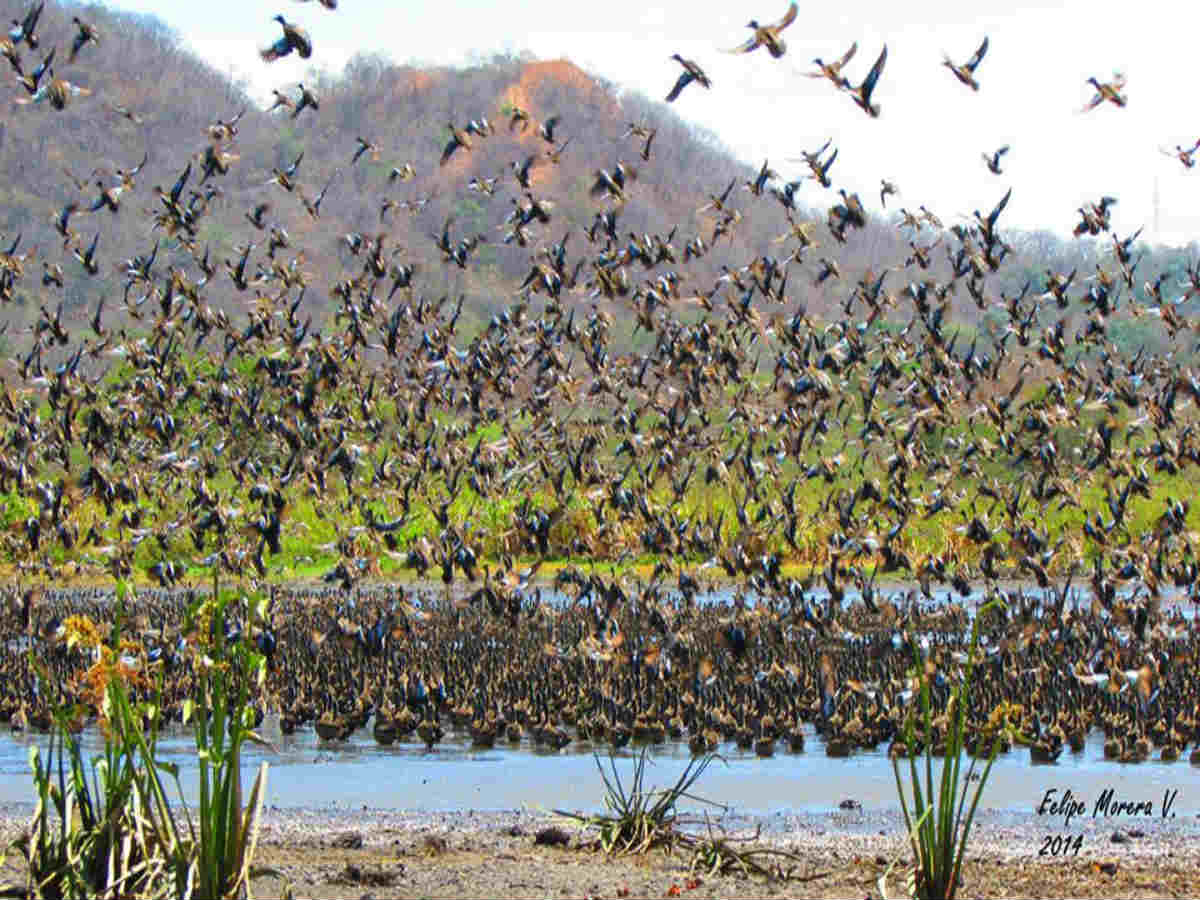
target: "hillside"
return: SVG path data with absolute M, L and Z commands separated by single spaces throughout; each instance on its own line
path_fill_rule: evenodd
M 464 320 L 480 322 L 511 301 L 537 250 L 570 235 L 571 262 L 584 260 L 585 232 L 611 203 L 588 196 L 597 169 L 634 164 L 638 175 L 620 208 L 617 237 L 674 234 L 681 295 L 711 294 L 725 266 L 735 270 L 766 254 L 782 259 L 794 250 L 784 212 L 769 188 L 756 197 L 744 188 L 757 174 L 655 99 L 625 95 L 566 61 L 533 61 L 504 55 L 464 70 L 416 68 L 368 56 L 355 57 L 338 77 L 318 76 L 310 85 L 321 106 L 292 118 L 287 111 L 256 109 L 237 86 L 183 48 L 179 39 L 156 19 L 87 6 L 82 14 L 105 35 L 102 46 L 86 46 L 74 64 L 64 65 L 67 46 L 61 46 L 56 74 L 90 91 L 56 112 L 47 105 L 17 105 L 25 90 L 14 84 L 0 131 L 0 236 L 21 237 L 18 253 L 34 250 L 26 266 L 61 265 L 66 277 L 61 293 L 67 315 L 84 319 L 102 296 L 115 308 L 124 292 L 126 260 L 147 252 L 163 237 L 156 272 L 175 266 L 193 279 L 200 278 L 195 259 L 207 251 L 219 270 L 203 291 L 206 303 L 237 316 L 251 293 L 238 291 L 219 265 L 253 242 L 246 275 L 271 266 L 267 251 L 269 226 L 282 225 L 292 240 L 279 259 L 297 259 L 309 282 L 304 305 L 321 320 L 335 284 L 362 271 L 344 236 L 385 234 L 389 261 L 415 265 L 414 289 L 430 296 L 466 294 Z M 825 209 L 839 201 L 836 169 L 828 191 L 809 180 L 797 189 L 797 218 L 814 219 L 815 246 L 796 258 L 787 298 L 817 317 L 837 317 L 858 278 L 909 262 L 908 271 L 890 276 L 885 288 L 896 295 L 913 281 L 949 279 L 951 239 L 927 229 L 916 235 L 873 217 L 839 245 L 824 224 Z M 191 251 L 153 226 L 155 184 L 168 189 L 191 159 L 198 174 L 211 125 L 246 108 L 234 138 L 222 146 L 235 156 L 227 175 L 185 186 L 205 209 Z M 1057 241 L 1053 236 L 1013 234 L 1011 262 L 986 282 L 992 298 L 1018 293 L 1027 280 L 1042 291 L 1046 271 L 1094 270 L 1102 243 Z M 506 243 L 503 222 L 523 195 L 511 167 L 531 156 L 530 193 L 553 203 L 550 223 L 528 226 L 528 244 Z M 59 288 L 25 277 L 0 314 L 17 325 L 29 323 L 42 303 L 54 309 Z M 704 257 L 684 265 L 683 248 L 697 235 L 711 246 L 717 214 L 700 208 L 734 180 L 730 203 L 740 218 Z M 81 249 L 99 232 L 99 273 L 89 279 L 52 227 L 60 210 L 71 201 L 83 207 L 70 221 Z M 116 169 L 133 167 L 144 153 L 149 160 L 116 212 L 85 213 Z M 443 263 L 434 239 L 453 215 L 452 237 L 477 234 L 487 237 L 463 267 Z M 272 169 L 287 167 L 303 152 L 295 180 L 311 198 L 329 183 L 318 221 L 308 216 L 297 194 L 270 183 Z M 45 47 L 69 44 L 75 7 L 50 2 L 39 25 Z M 437 165 L 451 130 L 485 117 L 496 131 Z M 1167 267 L 1181 278 L 1186 258 L 1160 250 L 1144 259 L 1137 275 L 1148 280 Z M 649 161 L 641 158 L 642 138 L 624 136 L 633 122 L 656 128 Z M 578 303 L 592 298 L 587 262 L 571 296 Z M 836 261 L 843 276 L 814 284 L 823 257 Z M 526 129 L 511 129 L 505 111 L 516 105 L 533 119 Z M 975 322 L 977 305 L 961 292 L 955 303 L 959 318 Z M 911 266 L 912 244 L 932 248 L 928 271 Z M 497 178 L 493 196 L 467 190 L 472 178 Z M 244 215 L 262 202 L 271 204 L 258 231 Z M 379 148 L 350 165 L 360 135 Z M 553 145 L 538 135 L 539 125 L 558 116 Z M 389 181 L 389 171 L 411 163 L 412 179 Z M 557 165 L 546 154 L 566 142 Z M 588 250 L 593 257 L 604 247 L 603 237 Z M 36 56 L 23 47 L 28 70 Z M 293 99 L 297 85 L 279 85 Z
M 273 567 L 328 566 L 333 580 L 392 564 L 477 574 L 475 561 L 532 554 L 559 559 L 700 558 L 735 578 L 769 550 L 789 561 L 824 565 L 853 539 L 860 555 L 880 546 L 926 557 L 945 552 L 996 579 L 996 564 L 1069 544 L 1075 557 L 1118 538 L 1122 521 L 1144 530 L 1191 477 L 1196 315 L 1186 291 L 1200 276 L 1184 252 L 1144 248 L 1093 211 L 1095 237 L 1068 241 L 1006 228 L 1003 195 L 977 198 L 981 215 L 882 219 L 839 189 L 839 175 L 796 183 L 790 224 L 783 179 L 739 162 L 659 101 L 623 94 L 568 62 L 502 57 L 461 69 L 415 68 L 360 55 L 338 75 L 306 78 L 316 109 L 263 111 L 154 21 L 83 8 L 104 38 L 66 61 L 72 7 L 47 5 L 38 53 L 61 57 L 36 94 L 15 83 L 0 148 L 4 354 L 20 373 L 0 387 L 0 415 L 11 423 L 0 458 L 0 562 L 123 575 L 138 569 L 167 584 L 194 566 Z M 1004 484 L 1013 484 L 1004 550 L 990 539 Z M 1019 517 L 1022 495 L 1037 497 L 1037 541 Z M 1156 491 L 1141 463 L 1171 452 Z M 967 547 L 959 524 L 974 508 L 981 517 Z M 41 57 L 20 46 L 25 72 Z M 529 219 L 519 240 L 511 215 Z M 1170 506 L 1167 525 L 1190 515 Z M 279 85 L 294 103 L 300 86 Z
M 645 115 L 648 104 L 636 101 L 623 108 L 611 91 L 568 62 L 529 63 L 506 58 L 469 70 L 419 70 L 368 58 L 355 59 L 338 79 L 322 77 L 310 85 L 321 105 L 296 117 L 255 109 L 238 87 L 183 48 L 177 37 L 156 20 L 87 6 L 82 13 L 105 37 L 102 47 L 86 47 L 74 65 L 56 67 L 55 74 L 91 92 L 56 112 L 47 104 L 17 105 L 25 90 L 11 87 L 8 114 L 0 124 L 0 236 L 21 237 L 18 254 L 33 250 L 25 265 L 60 264 L 66 276 L 62 294 L 68 314 L 81 315 L 101 298 L 122 295 L 124 260 L 149 252 L 162 231 L 153 228 L 154 184 L 168 189 L 191 159 L 198 174 L 210 125 L 247 109 L 226 149 L 236 156 L 227 175 L 214 177 L 202 186 L 194 176 L 184 189 L 209 198 L 193 242 L 196 257 L 208 250 L 214 262 L 237 258 L 237 249 L 255 242 L 247 269 L 267 264 L 267 230 L 255 230 L 243 215 L 260 203 L 270 203 L 263 224 L 283 226 L 292 239 L 281 258 L 300 257 L 310 278 L 305 303 L 322 306 L 335 283 L 354 267 L 343 236 L 356 231 L 372 238 L 386 230 L 389 248 L 404 248 L 396 260 L 417 265 L 421 288 L 431 294 L 463 290 L 480 314 L 507 302 L 515 281 L 525 277 L 535 246 L 589 226 L 600 206 L 587 197 L 593 170 L 636 155 L 638 147 L 618 140 L 628 121 Z M 659 123 L 654 170 L 647 172 L 619 224 L 623 231 L 666 231 L 678 221 L 681 234 L 712 226 L 693 211 L 708 187 L 752 174 L 672 116 Z M 532 154 L 540 157 L 531 172 L 532 191 L 557 203 L 551 225 L 531 231 L 529 247 L 505 246 L 499 226 L 520 194 L 509 164 Z M 441 266 L 433 237 L 452 214 L 456 231 L 483 233 L 488 239 L 466 269 Z M 89 279 L 52 227 L 62 207 L 73 202 L 82 207 L 69 221 L 81 249 L 99 232 L 100 273 Z M 449 136 L 448 121 L 461 126 L 483 115 L 500 124 L 497 133 L 438 167 L 438 157 Z M 117 169 L 134 167 L 144 153 L 149 159 L 117 211 L 85 212 Z M 272 169 L 289 166 L 303 152 L 295 180 L 312 198 L 331 181 L 317 221 L 308 216 L 297 196 L 270 183 Z M 6 316 L 27 323 L 40 303 L 56 304 L 55 288 L 25 277 Z M 45 47 L 69 41 L 73 8 L 48 3 L 39 26 Z M 542 158 L 550 145 L 537 136 L 537 124 L 553 114 L 561 115 L 560 131 L 569 142 L 558 166 Z M 198 276 L 193 254 L 177 240 L 164 239 L 157 262 L 159 273 L 172 265 Z M 220 275 L 204 290 L 207 303 L 232 312 L 242 306 L 230 279 Z M 499 108 L 514 101 L 528 109 L 536 120 L 526 133 L 510 132 Z M 501 176 L 493 197 L 470 194 L 464 189 L 472 176 Z M 381 149 L 350 165 L 357 134 L 367 137 Z M 734 234 L 731 258 L 750 258 L 753 235 Z M 392 167 L 411 163 L 416 175 L 408 181 L 388 182 Z M 399 205 L 381 218 L 384 196 Z M 138 121 L 123 117 L 116 108 L 131 110 Z M 23 48 L 27 70 L 36 56 Z M 279 86 L 298 97 L 297 85 Z

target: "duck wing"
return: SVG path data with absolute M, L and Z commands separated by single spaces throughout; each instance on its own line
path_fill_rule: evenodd
M 987 221 L 989 228 L 993 228 L 998 218 L 1005 208 L 1011 196 L 1012 190 L 1011 187 L 987 217 Z
M 989 39 L 986 35 L 981 44 L 975 53 L 967 63 L 966 68 L 973 73 L 984 57 L 987 51 L 989 44 Z
M 292 34 L 290 43 L 297 51 L 300 57 L 304 59 L 310 58 L 312 51 L 312 44 L 310 39 L 305 32 L 296 29 Z
M 774 27 L 775 32 L 781 31 L 791 24 L 796 19 L 798 12 L 798 3 L 792 2 L 784 16 Z
M 266 62 L 270 62 L 287 55 L 291 53 L 292 47 L 286 37 L 282 37 L 270 46 L 260 51 L 261 58 Z
M 452 155 L 460 145 L 457 136 L 452 136 L 452 137 L 445 147 L 440 159 L 440 165 L 445 165 Z
M 665 102 L 672 102 L 677 99 L 680 94 L 685 87 L 694 80 L 693 74 L 686 70 L 681 73 L 674 86 L 665 99 Z
M 722 51 L 722 52 L 734 54 L 742 54 L 750 52 L 760 46 L 757 32 L 744 42 L 736 47 Z
M 837 63 L 839 70 L 847 64 L 856 54 L 858 46 L 856 40 Z
M 867 76 L 864 80 L 860 88 L 860 94 L 864 102 L 869 104 L 872 93 L 885 65 L 887 57 L 887 47 L 885 44 L 880 54 Z

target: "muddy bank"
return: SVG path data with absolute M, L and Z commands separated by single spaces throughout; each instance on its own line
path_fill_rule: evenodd
M 269 808 L 260 840 L 253 896 L 282 896 L 290 888 L 296 897 L 446 897 L 699 897 L 879 897 L 878 878 L 894 860 L 901 860 L 889 879 L 889 896 L 900 895 L 908 849 L 897 814 L 840 810 L 818 815 L 755 817 L 730 815 L 714 820 L 713 828 L 731 838 L 759 837 L 747 845 L 787 850 L 796 859 L 780 859 L 787 878 L 770 880 L 733 871 L 715 873 L 696 866 L 686 850 L 611 858 L 589 847 L 593 834 L 546 812 L 525 810 L 424 813 L 390 811 Z M 1041 854 L 1045 838 L 1053 832 L 1034 823 L 998 824 L 985 814 L 970 843 L 962 895 L 984 897 L 1183 897 L 1200 895 L 1200 820 L 1195 815 L 1168 821 L 1124 822 L 1117 826 L 1106 820 L 1072 821 L 1071 833 L 1083 837 L 1078 852 L 1056 857 Z M 0 832 L 6 842 L 20 833 L 32 808 L 9 804 L 0 809 Z M 562 826 L 569 840 L 566 846 L 540 846 L 536 836 L 548 826 Z M 2 875 L 6 882 L 18 881 L 24 875 L 10 852 Z
M 879 896 L 878 878 L 896 858 L 905 860 L 909 851 L 897 814 L 869 814 L 869 825 L 858 811 L 840 811 L 819 815 L 758 818 L 727 816 L 717 826 L 730 837 L 760 836 L 751 845 L 786 849 L 798 859 L 780 861 L 789 877 L 774 881 L 733 872 L 713 873 L 696 867 L 686 851 L 613 858 L 587 848 L 594 835 L 546 813 L 522 811 L 425 814 L 273 810 L 264 831 L 261 864 L 276 868 L 283 877 L 264 877 L 255 885 L 257 896 L 273 896 L 289 882 L 298 896 L 325 897 L 656 897 L 824 897 Z M 1048 828 L 983 823 L 971 845 L 963 895 L 986 897 L 1147 897 L 1200 895 L 1200 819 L 1132 829 L 1137 836 L 1115 844 L 1111 836 L 1119 830 L 1106 822 L 1089 822 L 1071 831 L 1084 837 L 1079 853 L 1057 858 L 1038 856 Z M 571 838 L 568 847 L 538 846 L 539 830 L 560 824 Z M 903 893 L 899 865 L 890 879 L 889 896 Z

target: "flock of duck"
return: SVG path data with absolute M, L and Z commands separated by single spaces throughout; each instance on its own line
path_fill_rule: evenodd
M 335 284 L 314 285 L 291 238 L 260 203 L 226 225 L 246 232 L 222 265 L 195 239 L 217 183 L 235 165 L 239 115 L 216 119 L 199 154 L 180 160 L 170 189 L 155 187 L 151 226 L 164 236 L 124 265 L 125 305 L 98 304 L 84 327 L 52 299 L 66 279 L 95 276 L 103 216 L 127 212 L 145 161 L 99 183 L 91 203 L 71 199 L 54 217 L 65 259 L 32 276 L 18 238 L 0 256 L 0 299 L 27 298 L 39 310 L 29 347 L 13 362 L 22 386 L 3 388 L 0 490 L 21 497 L 29 510 L 0 541 L 22 577 L 2 595 L 11 613 L 0 618 L 0 719 L 15 728 L 47 728 L 49 700 L 82 696 L 90 654 L 63 639 L 69 616 L 111 619 L 111 592 L 55 587 L 69 577 L 148 578 L 126 625 L 146 664 L 166 668 L 164 708 L 176 718 L 192 687 L 183 622 L 196 566 L 271 592 L 267 618 L 239 625 L 269 660 L 257 711 L 338 742 L 371 722 L 376 741 L 418 740 L 432 748 L 457 728 L 479 746 L 526 739 L 537 745 L 684 740 L 698 753 L 732 740 L 767 757 L 779 746 L 802 752 L 808 722 L 831 757 L 886 743 L 894 750 L 915 692 L 928 684 L 940 714 L 916 740 L 939 748 L 946 737 L 948 695 L 967 663 L 968 597 L 1006 600 L 985 615 L 968 713 L 971 752 L 1019 741 L 1037 762 L 1082 749 L 1089 730 L 1104 729 L 1108 758 L 1171 760 L 1200 745 L 1199 630 L 1183 609 L 1200 599 L 1188 481 L 1200 459 L 1190 298 L 1200 291 L 1200 260 L 1179 286 L 1165 273 L 1138 289 L 1134 241 L 1110 231 L 1111 197 L 1082 207 L 1079 233 L 1113 246 L 1090 279 L 1047 269 L 1043 286 L 997 298 L 987 282 L 1013 255 L 999 224 L 1011 191 L 971 223 L 944 229 L 933 212 L 903 213 L 912 256 L 852 282 L 831 258 L 809 261 L 821 238 L 842 242 L 869 219 L 859 197 L 842 189 L 823 221 L 807 218 L 796 202 L 800 181 L 783 184 L 766 163 L 743 184 L 718 185 L 704 206 L 712 233 L 622 234 L 617 222 L 638 201 L 638 173 L 622 160 L 595 173 L 591 224 L 563 222 L 560 240 L 537 240 L 530 226 L 561 224 L 553 199 L 535 195 L 529 169 L 553 164 L 572 138 L 569 112 L 525 110 L 509 102 L 502 114 L 534 151 L 505 184 L 475 174 L 466 188 L 486 197 L 513 188 L 504 244 L 534 245 L 528 277 L 480 330 L 465 334 L 462 297 L 430 299 L 386 230 L 345 235 L 351 266 Z M 785 255 L 728 261 L 715 284 L 695 284 L 686 268 L 746 217 L 777 201 L 786 209 Z M 28 102 L 60 108 L 88 93 L 54 74 L 54 48 L 30 69 L 21 53 L 37 51 L 40 1 L 0 41 Z M 319 550 L 335 558 L 316 585 L 274 583 L 272 560 L 319 523 L 336 537 Z M 316 222 L 339 173 L 306 172 L 302 153 L 270 180 Z M 1170 352 L 1121 352 L 1108 329 L 1126 313 L 1161 320 Z M 857 88 L 841 73 L 857 47 L 817 71 L 874 118 L 887 47 Z M 467 269 L 487 235 L 457 232 L 453 216 L 431 237 L 445 265 Z M 759 25 L 735 52 L 784 55 L 795 3 L 776 25 Z M 497 132 L 483 115 L 451 131 L 440 165 Z M 311 56 L 312 37 L 280 14 L 281 36 L 261 57 Z M 841 320 L 816 322 L 803 304 L 812 284 L 843 291 Z M 1002 330 L 968 330 L 954 322 L 960 287 L 975 307 L 1004 314 Z M 292 118 L 321 115 L 319 98 L 305 87 L 276 99 Z M 633 122 L 621 138 L 652 167 L 654 126 Z M 70 62 L 104 47 L 98 30 L 77 18 Z M 829 145 L 805 156 L 815 183 L 831 190 Z M 697 63 L 675 56 L 685 69 L 666 100 L 709 80 Z M 944 61 L 957 80 L 974 89 L 987 39 L 965 65 Z M 646 334 L 632 349 L 612 340 L 618 315 Z M 324 289 L 334 312 L 326 328 L 314 327 L 311 298 Z M 953 276 L 933 279 L 929 254 L 946 242 Z M 1123 105 L 1122 84 L 1094 82 L 1098 100 Z M 391 170 L 389 184 L 439 162 L 417 159 Z M 397 566 L 444 589 L 382 579 Z M 719 601 L 700 583 L 719 575 L 733 600 Z M 358 135 L 348 165 L 380 147 Z M 52 675 L 47 685 L 30 668 L 28 645 Z M 618 567 L 631 557 L 647 563 L 640 576 Z M 916 537 L 937 526 L 934 547 Z
M 233 615 L 225 624 L 226 639 L 249 638 L 266 658 L 267 675 L 253 706 L 259 723 L 270 714 L 284 736 L 309 728 L 332 748 L 366 728 L 380 746 L 411 742 L 433 750 L 446 738 L 478 748 L 508 745 L 554 750 L 684 742 L 697 755 L 734 744 L 761 757 L 814 751 L 834 758 L 885 747 L 890 756 L 925 747 L 942 756 L 955 709 L 949 698 L 968 661 L 969 613 L 960 605 L 922 602 L 913 592 L 884 596 L 870 588 L 846 608 L 789 580 L 784 590 L 717 603 L 695 585 L 603 577 L 570 567 L 544 587 L 489 585 L 451 598 L 433 589 L 373 583 L 354 588 L 294 585 L 270 587 L 269 615 L 256 621 Z M 1198 640 L 1193 621 L 1176 606 L 1150 625 L 1148 616 L 1116 601 L 1111 615 L 1095 613 L 1063 589 L 1005 591 L 1006 609 L 983 612 L 966 717 L 968 753 L 1026 751 L 1033 763 L 1052 763 L 1065 752 L 1083 753 L 1090 731 L 1104 731 L 1103 757 L 1124 763 L 1185 758 L 1200 765 L 1200 695 L 1194 675 Z M 89 669 L 94 653 L 65 639 L 82 620 L 110 621 L 113 595 L 104 589 L 7 589 L 0 664 L 7 675 L 0 716 L 15 731 L 49 729 L 51 702 L 71 704 L 80 730 L 91 721 Z M 162 682 L 135 681 L 169 721 L 179 721 L 196 688 L 190 656 L 198 637 L 181 626 L 195 590 L 144 589 L 122 624 L 127 665 L 163 670 Z M 927 686 L 936 715 L 927 730 L 906 731 L 917 694 Z M 42 671 L 35 678 L 26 649 L 32 645 Z

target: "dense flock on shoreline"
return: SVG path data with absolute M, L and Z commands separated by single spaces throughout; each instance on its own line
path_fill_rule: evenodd
M 392 239 L 386 215 L 422 204 L 385 197 L 377 218 L 340 237 L 342 275 L 318 284 L 304 266 L 327 197 L 352 188 L 345 171 L 386 151 L 375 137 L 347 134 L 345 167 L 310 172 L 302 150 L 270 173 L 271 201 L 223 195 L 245 110 L 217 110 L 195 153 L 156 149 L 146 251 L 120 264 L 125 299 L 102 299 L 85 313 L 64 307 L 64 283 L 102 271 L 106 220 L 144 214 L 147 147 L 48 213 L 62 242 L 38 258 L 17 235 L 0 250 L 0 301 L 38 311 L 0 394 L 0 486 L 9 527 L 0 550 L 16 571 L 0 636 L 0 719 L 14 728 L 48 728 L 50 700 L 82 700 L 93 651 L 77 637 L 118 608 L 105 592 L 64 582 L 140 582 L 123 627 L 130 666 L 167 671 L 163 710 L 177 718 L 191 690 L 187 598 L 213 581 L 270 601 L 224 623 L 229 635 L 249 635 L 269 660 L 257 711 L 336 743 L 370 724 L 376 740 L 438 743 L 456 728 L 478 745 L 525 740 L 554 747 L 682 740 L 700 754 L 732 740 L 763 755 L 803 749 L 804 723 L 812 723 L 831 757 L 885 744 L 898 754 L 904 716 L 924 684 L 941 709 L 967 663 L 967 596 L 1005 601 L 986 615 L 969 710 L 970 750 L 1027 745 L 1034 762 L 1081 750 L 1088 731 L 1103 729 L 1108 758 L 1175 760 L 1200 744 L 1196 621 L 1178 610 L 1200 602 L 1193 493 L 1199 456 L 1194 295 L 1200 293 L 1200 262 L 1143 280 L 1136 237 L 1111 231 L 1111 196 L 1081 206 L 1076 236 L 1107 248 L 1094 273 L 1052 271 L 1011 296 L 992 287 L 1016 256 L 1001 226 L 1014 187 L 1002 189 L 971 220 L 947 228 L 924 206 L 898 223 L 912 252 L 883 270 L 846 274 L 818 247 L 846 242 L 872 214 L 845 188 L 815 217 L 797 203 L 806 178 L 786 183 L 768 164 L 697 199 L 704 226 L 639 235 L 621 226 L 655 160 L 655 123 L 631 122 L 621 135 L 573 134 L 570 109 L 524 109 L 511 99 L 450 124 L 435 153 L 398 164 L 372 189 L 384 193 L 427 170 L 487 208 L 502 239 L 446 219 L 428 239 L 445 268 L 469 271 L 482 245 L 529 257 L 529 270 L 479 328 L 466 328 L 468 297 L 426 296 L 422 271 Z M 131 122 L 137 113 L 66 78 L 106 46 L 97 28 L 39 3 L 17 12 L 0 50 L 17 78 L 15 115 L 50 115 L 102 100 Z M 580 142 L 612 142 L 615 158 L 585 186 L 590 220 L 567 220 L 536 177 Z M 790 228 L 751 259 L 727 258 L 715 283 L 701 283 L 688 269 L 723 252 L 734 229 L 781 203 Z M 877 86 L 887 77 L 885 45 L 856 85 L 846 75 L 856 48 L 816 70 L 858 115 L 882 116 Z M 960 103 L 1003 101 L 975 95 L 990 45 L 986 38 L 966 64 L 944 60 Z M 311 86 L 278 91 L 271 113 L 297 123 L 330 114 Z M 470 169 L 472 149 L 503 138 L 518 141 L 525 154 L 500 176 Z M 796 4 L 775 25 L 758 25 L 735 52 L 783 57 Z M 320 37 L 277 15 L 281 33 L 262 59 L 319 54 Z M 723 102 L 699 63 L 676 56 L 668 102 L 704 87 Z M 1133 318 L 1157 324 L 1162 349 L 1118 344 L 1113 326 Z M 1086 114 L 1121 114 L 1125 80 L 1098 81 Z M 803 154 L 815 185 L 832 192 L 835 147 Z M 271 212 L 287 203 L 305 211 L 305 235 L 292 237 Z M 806 298 L 834 289 L 842 317 L 810 316 Z M 731 603 L 696 602 L 716 577 L 730 588 Z M 944 708 L 917 743 L 939 746 L 948 724 Z M 219 247 L 198 238 L 214 220 L 231 236 Z M 950 278 L 933 278 L 934 252 L 949 256 Z M 31 671 L 28 647 L 47 665 L 48 684 Z M 900 189 L 883 178 L 880 205 Z M 999 176 L 1002 149 L 986 163 Z
M 258 722 L 270 715 L 285 736 L 310 727 L 331 748 L 367 728 L 378 744 L 415 743 L 433 750 L 446 738 L 486 749 L 497 744 L 547 749 L 597 749 L 684 741 L 696 755 L 735 745 L 765 758 L 784 751 L 842 757 L 883 746 L 894 756 L 906 748 L 905 727 L 924 682 L 937 711 L 930 733 L 914 732 L 913 750 L 943 745 L 953 709 L 946 703 L 968 660 L 968 614 L 961 604 L 927 603 L 901 591 L 868 607 L 858 596 L 844 606 L 798 591 L 730 602 L 661 583 L 633 583 L 567 569 L 544 589 L 490 588 L 483 600 L 426 587 L 363 583 L 350 592 L 324 586 L 272 588 L 267 618 L 232 611 L 223 628 L 229 640 L 246 633 L 267 659 L 267 676 L 254 705 Z M 1049 763 L 1065 753 L 1082 753 L 1089 732 L 1104 731 L 1104 758 L 1124 763 L 1185 758 L 1200 765 L 1200 698 L 1193 675 L 1200 639 L 1194 620 L 1175 607 L 1153 624 L 1091 608 L 1065 591 L 1007 590 L 1005 607 L 984 611 L 967 716 L 968 752 L 986 756 L 997 738 L 1002 752 L 1027 753 L 1032 762 Z M 1 639 L 8 690 L 0 701 L 0 720 L 15 730 L 49 728 L 49 699 L 73 704 L 87 696 L 95 651 L 85 639 L 70 647 L 62 634 L 79 632 L 81 621 L 108 622 L 116 605 L 112 593 L 79 588 L 42 595 L 27 630 L 14 615 Z M 159 697 L 164 721 L 182 721 L 184 703 L 193 695 L 191 651 L 205 635 L 178 627 L 196 598 L 192 590 L 146 589 L 121 624 L 128 666 L 163 668 L 162 695 L 156 681 L 142 682 L 146 700 Z M 60 693 L 48 696 L 29 669 L 28 641 Z M 80 702 L 76 726 L 85 727 L 88 705 Z

